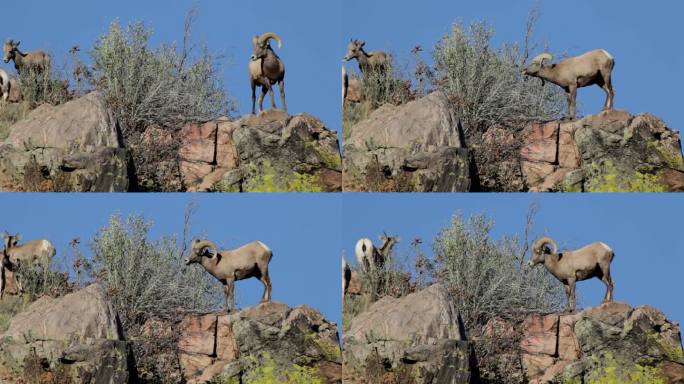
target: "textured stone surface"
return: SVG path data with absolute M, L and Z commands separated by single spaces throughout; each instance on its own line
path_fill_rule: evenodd
M 8 330 L 0 336 L 0 381 L 4 383 L 22 383 L 20 374 L 29 360 L 43 361 L 46 376 L 60 370 L 75 383 L 94 383 L 113 384 L 126 383 L 134 374 L 129 364 L 130 346 L 123 339 L 118 318 L 102 287 L 96 284 L 57 299 L 43 297 L 12 318 Z
M 317 310 L 306 306 L 291 308 L 281 303 L 271 302 L 244 309 L 234 314 L 210 314 L 187 317 L 182 324 L 179 344 L 181 367 L 189 383 L 202 383 L 219 378 L 228 381 L 232 379 L 241 382 L 252 380 L 277 380 L 273 382 L 287 382 L 288 375 L 298 374 L 310 380 L 320 380 L 325 383 L 341 383 L 341 360 L 339 342 L 336 325 L 327 321 Z
M 444 96 L 437 91 L 420 99 L 412 101 L 400 106 L 384 105 L 372 112 L 368 118 L 351 127 L 349 136 L 344 143 L 344 159 L 345 189 L 375 190 L 381 182 L 368 181 L 375 178 L 394 180 L 398 185 L 393 186 L 392 190 L 427 192 L 469 191 L 474 188 L 472 154 L 463 146 L 458 120 L 452 113 Z
M 415 383 L 469 383 L 473 375 L 471 369 L 472 348 L 462 334 L 459 315 L 450 296 L 440 285 L 434 285 L 423 290 L 398 299 L 385 297 L 374 303 L 364 312 L 353 318 L 348 331 L 344 335 L 344 351 L 345 379 L 354 380 L 364 372 L 373 360 L 379 359 L 388 369 L 388 375 L 392 372 L 404 372 L 408 369 L 416 379 Z

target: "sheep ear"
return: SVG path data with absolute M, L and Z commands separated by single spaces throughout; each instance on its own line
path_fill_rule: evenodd
M 359 46 L 360 48 L 364 47 L 365 43 L 364 41 L 359 41 Z

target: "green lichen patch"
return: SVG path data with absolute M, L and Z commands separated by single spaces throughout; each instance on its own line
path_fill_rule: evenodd
M 585 383 L 590 384 L 666 384 L 665 379 L 660 369 L 656 367 L 646 366 L 630 362 L 618 362 L 611 353 L 605 353 L 602 358 L 595 356 L 591 356 L 596 368 L 590 372 L 585 377 Z
M 249 174 L 253 176 L 248 179 L 243 186 L 244 192 L 320 192 L 324 191 L 319 178 L 315 175 L 304 174 L 292 171 L 288 172 L 278 172 L 273 166 L 270 161 L 266 160 L 258 167 L 254 164 L 251 165 Z
M 276 363 L 269 353 L 262 353 L 260 362 L 256 368 L 246 373 L 243 377 L 242 382 L 246 384 L 279 384 L 283 383 L 296 384 L 323 384 L 324 382 L 317 368 L 301 366 L 296 364 L 292 364 L 288 366 Z
M 595 162 L 590 165 L 589 175 L 592 175 L 586 183 L 586 189 L 590 192 L 665 192 L 666 188 L 661 184 L 657 175 L 653 175 L 636 171 L 630 172 L 623 172 L 618 169 L 612 161 L 608 160 L 599 165 Z

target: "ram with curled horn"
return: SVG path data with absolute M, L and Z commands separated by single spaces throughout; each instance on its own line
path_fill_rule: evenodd
M 235 308 L 234 291 L 234 282 L 254 277 L 260 280 L 264 286 L 261 302 L 271 301 L 271 295 L 272 287 L 269 275 L 269 264 L 273 254 L 271 249 L 261 241 L 254 241 L 235 249 L 218 250 L 217 246 L 213 241 L 196 239 L 192 241 L 190 254 L 184 261 L 186 265 L 197 263 L 223 284 L 225 299 L 225 308 L 229 312 Z
M 543 86 L 547 80 L 561 87 L 568 94 L 569 116 L 573 120 L 576 115 L 576 100 L 577 88 L 598 85 L 606 92 L 606 98 L 603 109 L 608 110 L 612 109 L 615 94 L 612 83 L 612 73 L 615 63 L 613 56 L 603 49 L 596 49 L 575 57 L 571 57 L 554 64 L 550 63 L 554 56 L 548 53 L 543 53 L 535 57 L 529 66 L 523 69 L 522 73 L 528 76 L 540 78 Z
M 287 113 L 287 107 L 285 97 L 285 67 L 283 61 L 273 50 L 270 43 L 271 39 L 276 40 L 279 49 L 282 45 L 282 40 L 279 35 L 273 32 L 266 32 L 259 36 L 254 36 L 252 41 L 253 45 L 253 52 L 248 66 L 252 96 L 252 114 L 256 114 L 255 106 L 256 104 L 256 90 L 257 86 L 261 86 L 261 91 L 258 102 L 260 114 L 263 110 L 263 100 L 266 93 L 269 93 L 271 100 L 272 108 L 276 108 L 273 86 L 279 84 L 280 95 L 283 109 Z
M 568 308 L 572 313 L 576 308 L 576 297 L 575 288 L 576 282 L 598 277 L 605 284 L 607 289 L 604 298 L 604 302 L 612 301 L 614 287 L 610 272 L 610 266 L 614 256 L 614 252 L 609 246 L 602 242 L 594 242 L 576 250 L 559 252 L 556 242 L 551 237 L 541 237 L 534 242 L 532 248 L 532 255 L 528 265 L 531 267 L 541 264 L 564 285 L 568 301 Z

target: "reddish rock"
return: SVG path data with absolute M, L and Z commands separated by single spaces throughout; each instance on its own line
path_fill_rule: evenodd
M 201 375 L 204 370 L 209 366 L 211 366 L 214 362 L 212 357 L 206 355 L 202 355 L 188 354 L 181 353 L 179 358 L 182 369 L 185 377 L 191 377 Z M 188 384 L 194 381 L 188 380 Z
M 225 361 L 232 361 L 239 357 L 239 347 L 237 344 L 233 330 L 233 323 L 231 319 L 228 315 L 219 315 L 218 317 L 216 337 L 216 349 L 215 354 L 218 359 Z
M 182 352 L 189 353 L 209 355 L 214 355 L 214 339 L 216 331 L 217 319 L 216 314 L 207 314 L 209 315 L 194 316 L 186 318 L 178 327 L 184 330 L 179 341 L 179 347 Z
M 559 321 L 559 317 L 555 314 L 542 316 L 538 315 L 532 316 L 526 319 L 523 323 L 523 336 L 520 344 L 523 351 L 531 353 L 545 354 L 551 356 L 556 355 L 557 341 L 557 334 Z
M 185 161 L 210 163 L 214 163 L 215 159 L 215 145 L 217 130 L 217 122 L 211 121 L 203 124 L 189 124 L 181 130 L 181 145 L 179 151 L 181 158 Z
M 544 192 L 558 190 L 562 185 L 563 180 L 568 173 L 572 171 L 572 169 L 564 168 L 560 168 L 545 177 L 542 183 L 538 186 L 530 189 L 531 191 Z
M 522 172 L 526 183 L 530 189 L 537 187 L 551 174 L 556 170 L 553 164 L 547 163 L 541 163 L 526 161 L 522 161 L 521 168 L 522 166 Z
M 524 143 L 521 152 L 522 159 L 528 161 L 551 163 L 555 163 L 557 158 L 557 145 L 559 122 L 552 122 L 540 124 L 538 123 L 530 125 L 523 133 Z
M 218 127 L 216 147 L 216 162 L 218 166 L 227 170 L 233 169 L 237 167 L 239 163 L 239 157 L 233 141 L 233 132 L 236 128 L 236 125 L 228 121 L 222 121 L 218 123 Z
M 561 360 L 572 361 L 579 359 L 581 354 L 581 349 L 574 331 L 574 325 L 576 321 L 576 317 L 572 316 L 560 316 L 559 320 L 558 339 L 558 356 Z
M 576 168 L 580 166 L 580 156 L 574 138 L 574 132 L 576 128 L 575 124 L 561 123 L 560 128 L 558 146 L 558 161 L 560 166 L 566 168 Z
M 530 379 L 530 383 L 537 382 L 536 379 L 541 377 L 547 370 L 555 364 L 555 360 L 552 356 L 542 355 L 522 354 L 522 365 L 526 376 Z

